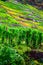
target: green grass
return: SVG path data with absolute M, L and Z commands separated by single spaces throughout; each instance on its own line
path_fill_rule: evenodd
M 0 10 L 0 24 L 3 23 L 1 24 L 6 24 L 10 25 L 11 23 L 11 25 L 14 24 L 19 24 L 15 19 L 8 14 L 6 12 L 2 7 Z M 2 11 L 1 12 L 1 10 L 2 10 Z
M 30 47 L 33 47 L 33 45 L 32 44 L 30 44 L 30 47 L 24 43 L 24 40 L 26 40 L 26 39 L 24 39 L 22 43 L 18 45 L 17 42 L 19 40 L 19 41 L 22 41 L 22 40 L 20 40 L 22 35 L 23 34 L 23 36 L 27 34 L 25 34 L 26 33 L 26 31 L 24 31 L 22 32 L 22 30 L 27 30 L 28 28 L 29 27 L 29 29 L 31 29 L 31 31 L 33 32 L 33 31 L 37 31 L 37 32 L 39 34 L 38 32 L 42 33 L 43 34 L 43 30 L 41 31 L 40 30 L 43 29 L 43 11 L 41 11 L 35 8 L 36 8 L 27 4 L 26 5 L 20 3 L 15 3 L 14 4 L 10 2 L 2 2 L 0 1 L 0 41 L 2 41 L 4 43 L 9 43 L 9 40 L 11 41 L 10 39 L 6 41 L 6 39 L 8 39 L 10 37 L 12 39 L 13 37 L 16 38 L 13 40 L 14 43 L 11 43 L 14 49 L 16 49 L 18 53 L 23 56 L 23 55 L 26 51 L 31 51 L 31 48 Z M 22 20 L 23 19 L 24 23 L 26 22 L 28 24 L 32 25 L 32 26 L 36 26 L 35 28 L 34 27 L 33 28 L 32 27 L 31 28 L 29 26 L 26 27 L 26 26 L 21 27 L 21 24 L 19 22 L 21 22 Z M 38 65 L 43 65 L 42 63 L 39 62 L 38 63 L 35 60 L 32 59 L 32 60 L 29 61 L 30 64 L 29 65 L 32 65 L 32 64 L 35 65 L 36 64 L 37 65 L 38 64 Z M 13 15 L 11 15 L 7 12 L 9 10 L 5 9 L 1 5 L 3 5 L 9 8 L 9 9 L 12 9 L 11 13 L 13 11 L 14 14 Z M 20 25 L 18 28 L 17 26 L 15 27 L 14 24 Z M 19 36 L 19 34 L 21 34 L 20 39 L 18 39 L 18 37 L 17 36 Z M 28 20 L 26 21 L 26 18 L 28 18 L 33 20 Z M 19 16 L 23 16 L 23 18 L 20 19 L 20 17 Z M 39 28 L 39 25 L 40 27 L 42 26 L 42 28 L 41 29 Z M 3 37 L 4 37 L 4 42 L 2 40 L 3 40 Z M 43 51 L 43 46 L 42 46 L 42 51 Z M 34 24 L 34 22 L 38 24 Z M 6 38 L 8 34 L 8 38 Z M 12 30 L 15 29 L 16 31 Z M 13 36 L 15 35 L 16 37 Z M 5 34 L 3 34 L 5 32 Z M 37 35 L 35 35 L 37 37 Z M 2 33 L 2 36 L 1 33 Z M 16 16 L 14 17 L 14 16 Z M 7 30 L 6 29 L 7 28 Z M 40 29 L 38 30 L 38 29 Z M 30 35 L 32 35 L 30 34 Z M 33 37 L 35 39 L 35 38 Z M 10 11 L 9 12 L 10 12 Z M 16 18 L 15 18 L 16 17 Z M 18 17 L 19 17 L 19 18 Z M 19 20 L 20 20 L 20 21 Z M 18 22 L 19 21 L 19 22 Z M 2 29 L 2 30 L 1 29 Z M 21 30 L 21 31 L 20 30 Z M 4 32 L 3 32 L 4 31 Z M 19 31 L 20 31 L 20 32 Z M 3 32 L 3 33 L 2 33 Z M 24 34 L 23 33 L 24 33 Z M 36 33 L 35 33 L 36 34 Z M 6 35 L 6 36 L 5 36 Z M 43 37 L 43 36 L 42 37 Z M 25 38 L 25 37 L 24 37 Z M 6 38 L 6 39 L 5 39 Z M 38 39 L 38 38 L 37 38 Z M 18 40 L 17 39 L 18 39 Z M 33 39 L 32 39 L 33 40 Z M 39 43 L 38 43 L 39 44 Z M 39 45 L 38 45 L 39 46 Z M 28 57 L 29 58 L 29 57 Z
M 25 5 L 20 3 L 15 3 L 14 4 L 10 2 L 1 2 L 1 4 L 2 4 L 10 9 L 12 9 L 13 12 L 14 12 L 13 16 L 10 15 L 8 13 L 6 13 L 7 12 L 7 9 L 6 10 L 3 8 L 0 9 L 1 14 L 3 12 L 3 13 L 6 13 L 5 15 L 7 14 L 7 18 L 9 18 L 9 19 L 7 19 L 7 21 L 6 21 L 6 19 L 5 19 L 5 22 L 8 22 L 8 21 L 11 23 L 12 22 L 12 23 L 17 23 L 17 24 L 20 24 L 18 23 L 19 20 L 23 21 L 33 26 L 32 27 L 35 27 L 36 26 L 36 28 L 41 30 L 39 27 L 39 26 L 41 26 L 41 28 L 43 28 L 43 11 L 41 11 L 37 9 L 36 8 L 27 4 Z M 19 16 L 23 16 L 24 18 L 21 19 L 20 18 Z M 26 21 L 26 18 L 29 18 L 30 20 L 28 20 Z M 17 16 L 17 18 L 15 18 L 13 16 Z M 38 24 L 33 24 L 33 22 Z M 22 19 L 24 19 L 24 20 L 22 20 Z M 18 18 L 19 17 L 19 19 Z M 33 19 L 31 20 L 31 19 Z M 15 14 L 16 13 L 16 14 Z M 4 16 L 3 16 L 4 17 Z M 25 19 L 24 18 L 25 18 Z
M 17 10 L 17 11 L 22 12 L 25 15 L 25 17 L 32 18 L 33 20 L 36 20 L 38 22 L 38 21 L 41 22 L 40 20 L 43 19 L 43 17 L 42 14 L 40 14 L 42 11 L 40 11 L 37 9 L 36 8 L 29 5 L 24 5 L 25 4 L 17 3 L 17 4 L 14 3 L 14 4 L 13 3 L 8 3 L 8 2 L 4 3 L 5 6 L 7 6 L 7 7 Z M 40 19 L 40 18 L 42 18 Z M 9 4 L 9 5 L 8 4 Z M 43 21 L 43 20 L 42 21 Z

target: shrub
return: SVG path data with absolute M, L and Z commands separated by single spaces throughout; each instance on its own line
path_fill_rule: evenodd
M 18 54 L 17 53 L 14 49 L 8 46 L 0 44 L 0 65 L 25 65 L 24 59 Z

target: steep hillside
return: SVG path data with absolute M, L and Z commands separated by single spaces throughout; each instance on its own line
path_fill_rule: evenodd
M 15 2 L 14 0 L 14 3 L 10 2 L 5 1 L 7 2 L 0 1 L 0 65 L 43 65 L 43 11 L 41 10 L 39 10 L 34 7 L 30 5 L 26 4 L 25 5 L 20 3 L 21 2 Z
M 0 17 L 1 21 L 5 23 L 5 22 L 10 23 L 14 22 L 12 23 L 17 24 L 24 26 L 33 28 L 43 30 L 43 11 L 41 11 L 29 5 L 24 5 L 20 3 L 13 3 L 15 4 L 8 2 L 0 2 Z M 4 20 L 3 21 L 3 19 L 4 19 Z

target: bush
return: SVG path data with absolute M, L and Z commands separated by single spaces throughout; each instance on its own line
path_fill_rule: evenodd
M 0 65 L 25 65 L 24 59 L 18 54 L 17 53 L 14 49 L 8 46 L 0 44 Z

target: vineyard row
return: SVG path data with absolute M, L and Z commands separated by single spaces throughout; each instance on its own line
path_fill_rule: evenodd
M 26 44 L 28 46 L 32 48 L 40 48 L 42 43 L 43 43 L 43 33 L 41 31 L 35 30 L 33 28 L 33 30 L 30 28 L 24 28 L 20 27 L 16 28 L 18 27 L 12 28 L 8 28 L 4 26 L 0 26 L 0 43 L 7 43 L 17 45 L 15 44 L 19 45 L 22 44 Z

